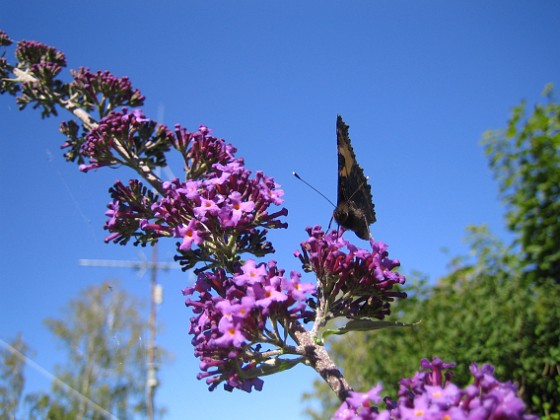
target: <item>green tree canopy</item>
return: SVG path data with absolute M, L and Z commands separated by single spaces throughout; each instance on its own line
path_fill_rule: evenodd
M 523 102 L 513 109 L 513 114 L 505 130 L 489 131 L 485 136 L 484 141 L 485 150 L 490 160 L 490 166 L 499 184 L 501 196 L 508 207 L 506 217 L 508 227 L 515 233 L 522 248 L 523 260 L 527 272 L 533 280 L 543 283 L 549 281 L 560 283 L 560 106 L 555 100 L 552 86 L 548 86 L 544 93 L 548 102 L 535 106 L 531 115 L 527 116 L 527 104 Z
M 108 412 L 119 418 L 131 418 L 146 411 L 144 395 L 146 379 L 146 349 L 143 338 L 148 326 L 139 312 L 143 305 L 138 300 L 123 291 L 113 282 L 105 282 L 100 285 L 89 287 L 78 298 L 71 300 L 64 309 L 62 318 L 48 318 L 45 323 L 60 342 L 63 350 L 67 355 L 65 364 L 56 367 L 55 372 L 59 381 L 53 383 L 52 392 L 48 395 L 32 395 L 27 399 L 30 407 L 30 417 L 41 418 L 73 419 L 78 418 L 101 419 L 106 417 Z
M 16 419 L 15 414 L 21 398 L 25 382 L 24 369 L 25 360 L 23 356 L 29 352 L 29 346 L 25 343 L 21 334 L 19 334 L 9 343 L 3 343 L 3 349 L 0 349 L 0 420 Z

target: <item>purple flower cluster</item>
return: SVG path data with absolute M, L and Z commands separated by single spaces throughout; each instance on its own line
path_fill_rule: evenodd
M 53 79 L 66 65 L 66 59 L 64 54 L 53 47 L 34 41 L 27 41 L 25 40 L 18 43 L 15 53 L 17 58 L 24 67 L 28 69 L 38 78 L 44 81 Z
M 19 90 L 19 86 L 15 84 L 9 82 L 10 75 L 13 70 L 13 66 L 10 65 L 4 56 L 6 52 L 2 51 L 0 53 L 0 95 L 7 92 L 13 95 Z M 9 36 L 5 32 L 0 29 L 0 46 L 4 51 L 4 48 L 10 46 L 13 42 Z
M 94 108 L 98 110 L 101 117 L 120 106 L 141 106 L 145 98 L 138 89 L 134 89 L 128 77 L 117 77 L 106 71 L 98 71 L 94 73 L 87 68 L 80 67 L 77 71 L 72 70 L 70 71 L 74 79 L 69 85 L 70 93 L 74 102 L 78 104 L 87 111 L 91 111 Z M 73 95 L 77 93 L 77 97 Z
M 57 114 L 57 107 L 60 106 L 72 112 L 85 122 L 88 130 L 93 127 L 94 119 L 88 112 L 97 109 L 100 119 L 118 107 L 127 106 L 133 107 L 142 105 L 144 99 L 139 90 L 133 89 L 127 77 L 117 78 L 107 71 L 92 73 L 88 68 L 81 68 L 77 71 L 70 71 L 74 79 L 71 83 L 65 83 L 57 77 L 66 65 L 66 59 L 65 54 L 50 46 L 34 41 L 20 41 L 14 53 L 19 61 L 15 67 L 10 65 L 2 58 L 0 62 L 0 75 L 2 79 L 13 73 L 19 84 L 0 81 L 0 92 L 8 92 L 14 95 L 21 91 L 21 95 L 16 99 L 21 109 L 33 102 L 35 108 L 41 107 L 43 117 Z M 0 46 L 7 46 L 11 44 L 11 40 L 4 32 L 0 30 Z
M 226 164 L 236 163 L 243 167 L 244 162 L 242 158 L 236 158 L 234 154 L 238 151 L 233 145 L 226 143 L 223 139 L 219 139 L 209 134 L 213 132 L 207 127 L 203 125 L 199 127 L 198 131 L 190 132 L 178 125 L 175 128 L 176 141 L 174 145 L 177 150 L 182 154 L 187 172 L 187 179 L 197 180 L 202 178 L 207 179 L 217 176 L 213 169 L 215 164 L 228 165 Z
M 271 244 L 265 240 L 266 229 L 286 228 L 287 224 L 280 221 L 279 217 L 287 215 L 287 210 L 283 208 L 276 212 L 269 212 L 270 205 L 281 205 L 283 192 L 273 180 L 260 171 L 256 172 L 254 177 L 243 165 L 243 160 L 234 158 L 235 150 L 221 140 L 208 135 L 209 130 L 202 125 L 197 133 L 189 133 L 178 129 L 178 142 L 188 142 L 189 146 L 185 154 L 189 180 L 182 182 L 177 179 L 163 184 L 165 195 L 152 209 L 159 220 L 158 224 L 169 227 L 168 233 L 181 240 L 178 250 L 180 254 L 179 260 L 187 268 L 193 267 L 197 261 L 203 261 L 213 267 L 224 267 L 230 271 L 234 269 L 241 253 L 249 252 L 256 256 L 263 256 L 273 251 Z M 192 171 L 197 176 L 202 164 L 205 168 L 205 173 L 197 178 L 190 176 Z
M 183 153 L 187 175 L 187 181 L 175 180 L 163 183 L 161 197 L 149 193 L 141 183 L 131 181 L 127 187 L 118 181 L 111 190 L 113 201 L 109 206 L 106 228 L 113 234 L 107 239 L 122 242 L 132 236 L 148 241 L 165 235 L 179 238 L 177 258 L 186 269 L 196 267 L 198 278 L 195 286 L 185 289 L 184 294 L 192 297 L 186 301 L 187 306 L 192 307 L 195 315 L 191 321 L 190 333 L 194 335 L 195 355 L 201 359 L 201 372 L 198 378 L 206 378 L 211 390 L 223 382 L 226 389 L 260 390 L 262 386 L 261 374 L 283 368 L 291 362 L 278 358 L 285 353 L 291 324 L 312 315 L 306 304 L 315 290 L 314 285 L 302 284 L 298 272 L 285 277 L 274 261 L 259 265 L 253 260 L 240 263 L 241 255 L 245 253 L 261 256 L 273 251 L 271 244 L 265 240 L 266 229 L 287 227 L 279 218 L 288 214 L 286 209 L 270 212 L 270 205 L 281 205 L 283 192 L 273 180 L 260 171 L 253 174 L 243 166 L 243 160 L 235 157 L 235 148 L 210 135 L 209 129 L 202 125 L 197 132 L 190 133 L 178 126 L 171 145 Z M 112 139 L 117 138 L 121 144 L 134 144 L 133 140 L 127 141 L 126 137 L 144 122 L 142 115 L 136 112 L 128 114 L 112 112 L 88 137 L 89 149 L 85 148 L 89 156 L 112 155 Z M 264 343 L 277 348 L 274 354 L 262 355 L 261 348 Z
M 24 109 L 28 104 L 33 104 L 33 108 L 41 108 L 41 113 L 44 118 L 53 115 L 57 115 L 56 107 L 66 100 L 68 96 L 68 90 L 66 85 L 56 77 L 66 65 L 66 59 L 64 53 L 44 44 L 34 41 L 22 41 L 17 44 L 15 55 L 19 62 L 15 65 L 11 65 L 4 59 L 0 59 L 0 93 L 8 93 L 15 96 L 20 109 Z M 11 41 L 4 32 L 0 32 L 0 43 L 4 46 L 10 45 Z
M 205 378 L 211 391 L 223 382 L 226 390 L 237 388 L 250 392 L 253 387 L 259 391 L 262 387 L 262 381 L 258 376 L 263 373 L 263 367 L 269 359 L 265 358 L 260 351 L 263 344 L 267 344 L 283 349 L 280 354 L 286 354 L 286 340 L 291 323 L 295 322 L 310 315 L 306 302 L 315 291 L 314 285 L 302 283 L 299 273 L 292 272 L 289 278 L 284 276 L 284 270 L 278 269 L 275 261 L 258 264 L 253 260 L 247 260 L 244 264 L 240 265 L 233 276 L 228 276 L 223 269 L 199 273 L 195 286 L 186 288 L 183 292 L 186 296 L 198 295 L 196 300 L 186 299 L 186 305 L 192 308 L 195 315 L 191 320 L 190 334 L 194 336 L 192 342 L 195 347 L 195 355 L 201 359 L 199 379 Z
M 165 166 L 165 154 L 170 148 L 174 140 L 174 134 L 163 125 L 156 126 L 155 122 L 145 117 L 141 110 L 136 109 L 129 114 L 124 107 L 122 111 L 114 111 L 102 119 L 97 126 L 86 135 L 85 140 L 79 143 L 80 148 L 78 152 L 82 158 L 88 158 L 89 164 L 80 164 L 80 170 L 85 172 L 101 167 L 121 164 L 130 166 L 144 164 L 151 168 L 155 166 Z M 77 143 L 68 140 L 62 147 L 75 150 Z M 62 131 L 67 135 L 67 131 L 63 125 Z
M 163 183 L 163 196 L 148 203 L 139 195 L 139 185 L 132 185 L 128 188 L 119 183 L 111 190 L 113 201 L 107 214 L 111 218 L 105 228 L 111 232 L 110 240 L 120 241 L 133 233 L 135 237 L 143 236 L 136 228 L 155 236 L 172 236 L 182 241 L 178 246 L 178 258 L 186 269 L 194 267 L 198 262 L 203 262 L 206 269 L 222 267 L 231 272 L 235 269 L 241 253 L 248 252 L 256 256 L 263 256 L 273 251 L 272 245 L 265 240 L 267 229 L 287 228 L 287 224 L 278 219 L 287 214 L 286 208 L 270 213 L 270 205 L 281 205 L 283 192 L 273 180 L 259 171 L 253 176 L 243 165 L 243 160 L 234 157 L 235 149 L 221 140 L 209 135 L 209 130 L 202 125 L 196 133 L 189 133 L 178 128 L 174 140 L 167 138 L 167 144 L 172 143 L 174 147 L 185 150 L 188 181 L 175 180 Z M 136 138 L 133 134 L 138 126 L 145 123 L 140 113 L 111 113 L 88 137 L 88 141 L 84 147 L 84 154 L 89 154 L 91 164 L 83 169 L 116 162 L 113 157 L 112 138 L 120 138 L 122 143 L 131 144 L 138 153 L 140 145 L 136 146 Z M 205 173 L 197 178 L 191 176 L 191 168 L 197 175 L 204 160 Z
M 108 218 L 105 224 L 104 229 L 112 233 L 104 239 L 106 243 L 110 242 L 126 244 L 131 237 L 136 237 L 135 245 L 156 241 L 158 237 L 162 236 L 162 232 L 152 228 L 148 229 L 149 222 L 154 216 L 151 210 L 152 205 L 157 201 L 157 195 L 151 191 L 138 180 L 130 180 L 128 185 L 124 185 L 121 181 L 117 180 L 114 185 L 109 191 L 114 201 L 108 204 L 109 209 L 105 214 Z
M 370 241 L 371 251 L 358 248 L 342 238 L 336 231 L 326 234 L 318 226 L 313 228 L 306 228 L 310 238 L 301 243 L 302 252 L 296 251 L 295 255 L 301 260 L 305 271 L 312 271 L 317 275 L 322 295 L 329 300 L 327 319 L 341 316 L 349 318 L 358 318 L 362 317 L 382 319 L 390 313 L 390 303 L 396 298 L 406 298 L 406 293 L 392 290 L 394 284 L 404 284 L 406 278 L 393 270 L 399 266 L 399 262 L 388 258 L 387 245 L 381 242 Z
M 13 42 L 11 38 L 7 35 L 7 33 L 0 29 L 0 46 L 3 47 L 10 46 Z
M 366 393 L 351 392 L 349 398 L 342 404 L 332 419 L 410 419 L 414 418 L 431 419 L 475 420 L 498 419 L 517 419 L 532 420 L 538 417 L 525 413 L 525 405 L 517 395 L 516 387 L 509 382 L 501 383 L 493 376 L 494 368 L 486 363 L 480 370 L 475 362 L 469 367 L 475 381 L 462 390 L 450 381 L 451 372 L 442 370 L 454 367 L 453 363 L 445 363 L 438 357 L 431 362 L 425 359 L 421 360 L 421 372 L 417 372 L 414 377 L 401 380 L 398 401 L 393 402 L 386 398 L 387 410 L 380 411 L 377 407 L 381 402 L 380 393 L 382 389 L 380 384 Z
M 227 165 L 215 164 L 216 177 L 211 179 L 191 180 L 185 182 L 173 181 L 164 184 L 166 196 L 153 208 L 155 215 L 171 228 L 172 236 L 182 239 L 178 249 L 182 256 L 181 261 L 190 267 L 196 255 L 207 262 L 214 262 L 216 266 L 231 267 L 231 263 L 237 260 L 240 253 L 247 252 L 260 256 L 273 251 L 269 242 L 259 240 L 257 228 L 284 228 L 288 226 L 277 218 L 287 214 L 286 208 L 272 214 L 267 211 L 271 204 L 278 205 L 282 203 L 281 197 L 282 193 L 272 179 L 257 171 L 255 178 L 250 178 L 250 172 L 236 162 L 232 162 Z M 195 253 L 195 245 L 200 248 L 206 238 L 212 241 L 212 249 L 207 254 Z

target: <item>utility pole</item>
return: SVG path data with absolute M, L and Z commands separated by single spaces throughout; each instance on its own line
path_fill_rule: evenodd
M 153 420 L 155 411 L 155 392 L 158 385 L 157 372 L 158 368 L 156 358 L 157 349 L 156 342 L 156 327 L 157 305 L 161 304 L 163 295 L 161 285 L 157 283 L 157 270 L 180 269 L 178 264 L 158 262 L 157 243 L 152 248 L 152 257 L 150 262 L 146 259 L 142 261 L 80 259 L 79 264 L 83 266 L 111 267 L 132 268 L 139 271 L 141 276 L 147 271 L 150 270 L 150 301 L 149 324 L 149 342 L 147 352 L 146 402 L 148 419 Z
M 152 261 L 150 273 L 150 297 L 149 334 L 148 357 L 146 389 L 147 415 L 149 420 L 153 420 L 155 410 L 154 401 L 155 393 L 158 383 L 157 376 L 156 353 L 156 346 L 155 342 L 156 336 L 156 305 L 160 304 L 162 299 L 161 288 L 156 281 L 157 273 L 157 269 L 154 268 L 157 263 L 157 244 L 154 244 L 152 251 Z M 158 294 L 158 288 L 160 291 Z

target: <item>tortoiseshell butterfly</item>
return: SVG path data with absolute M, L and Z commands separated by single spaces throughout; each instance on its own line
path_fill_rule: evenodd
M 337 223 L 347 229 L 354 231 L 359 238 L 366 240 L 370 239 L 369 225 L 373 224 L 376 220 L 376 216 L 371 192 L 371 188 L 368 183 L 368 179 L 364 174 L 362 169 L 357 162 L 350 140 L 348 133 L 349 126 L 345 124 L 340 115 L 337 118 L 338 173 L 338 192 L 337 205 L 334 211 L 333 216 Z

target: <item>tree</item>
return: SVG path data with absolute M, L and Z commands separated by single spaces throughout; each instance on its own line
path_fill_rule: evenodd
M 499 184 L 502 197 L 508 207 L 506 218 L 508 226 L 517 236 L 517 242 L 521 245 L 526 271 L 533 281 L 544 283 L 551 282 L 560 283 L 560 196 L 560 103 L 555 102 L 552 86 L 547 86 L 544 93 L 548 103 L 535 105 L 532 115 L 527 116 L 527 104 L 523 102 L 513 109 L 513 114 L 505 130 L 491 131 L 486 134 L 484 140 L 485 150 L 490 160 L 490 166 Z
M 25 382 L 24 370 L 23 372 L 25 360 L 23 356 L 29 352 L 29 347 L 24 341 L 20 333 L 8 344 L 4 344 L 3 349 L 0 349 L 0 420 L 12 420 L 16 418 L 15 414 L 20 402 Z
M 142 338 L 147 330 L 147 323 L 139 313 L 143 305 L 136 299 L 119 289 L 118 285 L 113 282 L 104 282 L 100 285 L 89 287 L 78 298 L 71 300 L 64 309 L 62 318 L 49 318 L 45 322 L 51 331 L 61 343 L 63 350 L 67 353 L 66 364 L 54 368 L 58 380 L 53 382 L 52 391 L 49 395 L 35 395 L 28 398 L 30 416 L 41 418 L 85 418 L 96 419 L 107 418 L 110 412 L 119 418 L 130 418 L 145 412 L 144 388 L 146 381 L 146 349 L 143 344 Z

